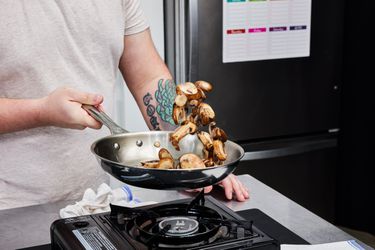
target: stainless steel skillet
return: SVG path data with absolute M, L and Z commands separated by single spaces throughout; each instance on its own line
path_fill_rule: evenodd
M 196 135 L 189 135 L 180 141 L 180 151 L 176 151 L 169 141 L 169 136 L 172 131 L 155 131 L 130 133 L 116 124 L 108 115 L 92 106 L 88 105 L 81 106 L 92 116 L 109 128 L 112 135 L 99 139 L 92 144 L 91 150 L 100 164 L 104 171 L 121 181 L 134 186 L 152 189 L 191 189 L 204 187 L 218 183 L 234 171 L 244 154 L 243 148 L 230 140 L 225 143 L 225 149 L 228 155 L 227 159 L 223 165 L 210 167 L 202 169 L 171 169 L 167 170 L 161 169 L 144 168 L 140 164 L 141 161 L 158 159 L 158 153 L 161 148 L 165 148 L 172 154 L 175 159 L 186 153 L 194 153 L 202 157 L 203 146 Z M 155 144 L 160 144 L 160 147 L 156 147 Z

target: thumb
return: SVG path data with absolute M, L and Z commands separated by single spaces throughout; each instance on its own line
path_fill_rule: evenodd
M 69 96 L 72 98 L 71 101 L 75 101 L 83 104 L 96 105 L 98 105 L 102 103 L 103 101 L 103 97 L 102 95 L 89 93 L 71 89 L 69 91 Z

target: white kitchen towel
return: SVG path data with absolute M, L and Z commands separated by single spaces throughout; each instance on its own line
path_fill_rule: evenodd
M 366 250 L 358 244 L 355 240 L 347 240 L 349 241 L 344 241 L 328 243 L 321 244 L 307 245 L 296 245 L 282 244 L 281 246 L 281 250 Z
M 103 183 L 98 188 L 96 193 L 90 188 L 85 191 L 82 200 L 75 203 L 75 204 L 66 206 L 65 208 L 60 209 L 60 217 L 65 218 L 98 213 L 109 212 L 110 210 L 110 204 L 127 207 L 135 207 L 148 205 L 157 203 L 152 201 L 146 202 L 141 202 L 141 200 L 134 196 L 129 186 L 125 185 L 120 188 L 117 188 L 112 190 L 107 184 Z

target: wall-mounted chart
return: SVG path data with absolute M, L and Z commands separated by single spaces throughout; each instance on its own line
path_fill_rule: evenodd
M 299 57 L 306 57 L 310 55 L 311 6 L 313 0 L 223 0 L 223 63 L 233 62 L 250 61 Z

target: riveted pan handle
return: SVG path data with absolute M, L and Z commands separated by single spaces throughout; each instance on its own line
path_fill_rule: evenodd
M 105 125 L 110 131 L 112 135 L 126 133 L 128 133 L 129 132 L 118 125 L 104 112 L 99 110 L 95 107 L 91 105 L 83 104 L 82 107 L 85 110 L 94 118 L 98 121 Z

